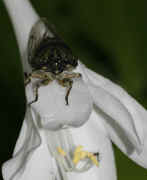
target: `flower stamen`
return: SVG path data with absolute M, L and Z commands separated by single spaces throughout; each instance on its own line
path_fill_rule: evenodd
M 78 161 L 85 160 L 87 158 L 89 158 L 92 162 L 94 165 L 98 166 L 99 164 L 99 163 L 96 157 L 93 153 L 86 151 L 81 150 L 83 149 L 83 146 L 79 145 L 81 146 L 77 146 L 75 149 L 74 154 L 73 152 L 73 157 L 72 161 L 75 166 L 80 162 Z M 61 147 L 57 147 L 57 150 L 60 155 L 64 157 L 68 155 L 66 153 Z
M 90 160 L 94 163 L 92 164 L 95 164 L 97 167 L 99 164 L 98 160 L 97 160 L 95 155 L 93 153 L 86 151 L 81 150 L 83 149 L 83 146 L 79 146 L 75 149 L 74 154 L 73 162 L 76 166 L 77 165 L 79 161 L 84 159 L 88 157 L 90 159 L 92 159 Z
M 65 156 L 66 156 L 66 152 L 60 147 L 58 147 L 57 150 L 58 151 L 60 155 Z

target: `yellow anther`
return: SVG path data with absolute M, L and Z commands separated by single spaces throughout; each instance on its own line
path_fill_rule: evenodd
M 74 153 L 73 162 L 75 165 L 78 164 L 79 161 L 88 157 L 93 163 L 94 164 L 97 166 L 99 165 L 99 163 L 96 157 L 93 153 L 86 151 L 81 150 L 83 149 L 83 146 L 79 146 L 75 149 Z
M 74 156 L 73 160 L 74 164 L 76 164 L 82 159 L 86 158 L 87 154 L 87 152 L 81 151 L 82 152 L 75 153 Z
M 80 160 L 81 159 L 79 154 L 76 154 L 73 159 L 73 163 L 76 165 Z
M 90 158 L 95 165 L 98 166 L 99 164 L 95 156 L 93 154 Z
M 94 155 L 90 152 L 87 152 L 87 157 L 89 158 L 93 156 Z
M 75 154 L 79 152 L 81 152 L 81 151 L 83 147 L 84 146 L 79 145 L 81 146 L 77 146 L 74 152 L 74 154 Z
M 85 151 L 81 151 L 80 153 L 79 151 L 80 159 L 83 159 L 87 157 L 87 152 Z
M 66 156 L 66 152 L 60 147 L 58 147 L 57 150 L 62 156 Z
M 78 162 L 81 160 L 79 158 L 75 158 L 74 160 L 73 158 L 73 162 L 75 165 L 79 163 Z

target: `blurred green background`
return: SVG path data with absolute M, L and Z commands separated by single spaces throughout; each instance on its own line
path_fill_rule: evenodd
M 147 66 L 147 14 L 146 16 L 147 1 L 145 0 L 95 0 L 87 1 L 89 0 L 43 0 L 31 0 L 41 17 L 46 17 L 56 26 L 58 31 L 73 50 L 87 66 L 124 87 L 128 92 L 147 108 L 147 82 L 146 78 Z M 0 161 L 1 165 L 5 161 L 10 158 L 17 138 L 19 133 L 23 118 L 25 109 L 25 97 L 24 92 L 22 70 L 19 53 L 11 24 L 6 11 L 2 3 L 0 3 L 0 75 L 0 111 L 1 115 L 0 138 Z M 125 156 L 114 146 L 118 173 L 118 180 L 139 180 L 137 179 L 146 180 L 147 178 L 147 170 L 140 167 L 135 164 Z

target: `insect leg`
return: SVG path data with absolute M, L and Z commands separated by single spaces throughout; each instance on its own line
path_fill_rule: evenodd
M 66 74 L 68 73 L 63 74 L 64 78 L 66 79 L 77 78 L 81 78 L 83 76 L 79 73 L 71 72 L 73 73 L 70 73 Z
M 46 85 L 47 85 L 53 80 L 47 79 L 43 79 L 41 82 L 37 83 L 34 89 L 35 97 L 35 99 L 28 104 L 30 105 L 38 101 L 38 91 L 39 87 Z
M 65 97 L 66 105 L 69 105 L 68 99 L 70 92 L 72 88 L 73 80 L 68 78 L 65 78 L 61 80 L 58 80 L 59 84 L 63 86 L 63 87 L 67 87 L 67 92 Z
M 71 83 L 68 88 L 67 91 L 65 98 L 66 104 L 67 105 L 69 105 L 68 99 L 70 92 L 72 88 L 72 83 Z
M 35 97 L 35 99 L 28 104 L 30 105 L 38 101 L 38 90 L 41 85 L 40 82 L 38 85 L 37 83 L 34 89 Z
M 24 83 L 26 87 L 31 81 L 31 77 L 32 78 L 45 79 L 45 75 L 43 74 L 40 73 L 42 72 L 33 72 L 29 74 L 28 75 L 25 71 L 24 76 Z
M 27 74 L 25 71 L 24 76 L 24 85 L 27 86 L 31 81 L 31 74 Z

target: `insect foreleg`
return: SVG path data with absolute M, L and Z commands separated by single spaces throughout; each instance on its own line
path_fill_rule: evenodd
M 34 89 L 35 97 L 35 99 L 28 104 L 30 105 L 38 101 L 38 90 L 41 85 L 40 82 L 38 85 L 37 83 Z
M 67 90 L 66 96 L 65 97 L 66 105 L 69 105 L 68 99 L 70 92 L 72 88 L 72 84 L 71 83 Z
M 68 79 L 77 78 L 81 78 L 83 76 L 79 73 L 71 72 L 73 73 L 66 73 L 64 74 L 63 72 L 63 76 L 66 80 L 66 77 Z
M 49 84 L 52 80 L 48 79 L 43 79 L 41 82 L 37 83 L 35 87 L 34 88 L 35 99 L 28 104 L 30 105 L 38 101 L 38 91 L 39 87 L 44 86 Z
M 31 74 L 27 74 L 25 71 L 24 76 L 24 85 L 27 86 L 31 81 Z
M 72 88 L 73 82 L 73 80 L 68 78 L 64 78 L 63 80 L 58 80 L 58 83 L 64 87 L 67 87 L 67 92 L 65 97 L 66 105 L 69 105 L 68 99 L 70 92 Z

